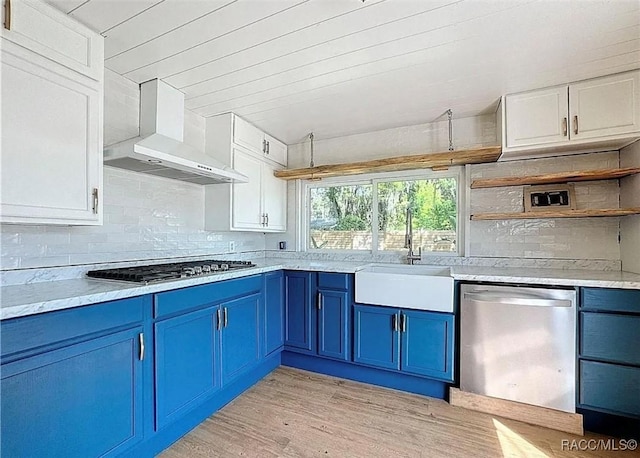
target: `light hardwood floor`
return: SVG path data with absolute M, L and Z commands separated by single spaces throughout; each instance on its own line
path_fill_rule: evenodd
M 250 457 L 436 457 L 614 457 L 639 456 L 638 452 L 562 451 L 562 440 L 607 438 L 590 434 L 582 437 L 451 406 L 444 401 L 284 367 L 280 367 L 162 453 L 160 458 L 187 458 L 241 456 Z

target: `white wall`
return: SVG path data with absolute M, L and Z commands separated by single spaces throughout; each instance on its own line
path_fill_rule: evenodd
M 620 218 L 605 218 L 471 221 L 469 227 L 469 256 L 484 256 L 518 258 L 588 259 L 620 260 L 620 247 L 618 241 Z M 473 165 L 468 166 L 471 179 L 533 175 L 537 174 L 611 168 L 618 168 L 619 156 L 617 151 L 549 158 Z M 472 189 L 470 193 L 470 213 L 497 212 L 523 212 L 523 186 L 496 188 Z M 619 208 L 619 186 L 617 180 L 575 183 L 576 209 L 599 208 Z
M 640 215 L 621 217 L 621 250 L 622 270 L 631 272 L 640 273 Z M 622 208 L 629 207 L 640 207 L 640 173 L 632 176 L 624 178 L 620 180 L 620 204 Z M 640 167 L 640 140 L 625 148 L 620 151 L 620 167 Z
M 104 167 L 104 225 L 100 227 L 36 226 L 4 224 L 0 229 L 1 269 L 8 269 L 74 265 L 78 264 L 228 253 L 229 241 L 235 241 L 237 252 L 264 250 L 264 234 L 238 233 L 217 233 L 204 231 L 204 187 L 184 182 L 146 175 L 110 167 Z M 106 69 L 105 74 L 105 115 L 104 138 L 105 146 L 136 136 L 138 131 L 139 92 L 138 85 Z M 185 116 L 185 142 L 204 150 L 205 119 L 187 110 Z
M 468 249 L 466 256 L 475 257 L 587 260 L 607 260 L 620 262 L 620 247 L 618 241 L 620 218 L 591 218 L 583 219 L 477 221 L 469 222 Z M 448 146 L 448 132 L 446 120 L 435 123 L 405 127 L 324 140 L 315 142 L 315 164 L 319 165 L 373 159 L 384 157 L 442 151 L 446 151 Z M 508 176 L 599 168 L 618 167 L 619 155 L 616 151 L 556 158 L 474 165 L 466 167 L 472 178 Z M 493 114 L 454 120 L 454 145 L 456 149 L 497 144 L 496 118 Z M 523 211 L 523 187 L 481 189 L 470 191 L 470 212 Z M 617 180 L 582 183 L 576 185 L 577 208 L 618 208 L 620 192 Z M 296 183 L 289 182 L 288 233 L 266 235 L 266 249 L 277 250 L 277 241 L 287 241 L 289 250 L 295 250 L 297 213 L 296 200 Z M 309 142 L 289 146 L 289 167 L 307 167 L 309 160 Z

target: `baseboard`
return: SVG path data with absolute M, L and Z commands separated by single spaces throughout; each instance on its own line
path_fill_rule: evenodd
M 378 369 L 346 362 L 292 352 L 284 351 L 282 355 L 282 365 L 318 373 L 399 390 L 446 400 L 448 383 L 400 373 Z
M 149 438 L 125 452 L 123 456 L 140 458 L 141 457 L 154 457 L 186 434 L 249 388 L 254 385 L 279 366 L 281 361 L 279 352 L 267 358 L 258 366 L 249 372 L 241 376 L 230 384 L 213 394 L 211 398 L 198 406 L 175 422 L 156 432 Z
M 449 391 L 449 401 L 451 405 L 465 408 L 527 423 L 578 435 L 584 435 L 582 414 L 569 413 L 508 400 L 500 399 L 462 391 L 452 387 Z

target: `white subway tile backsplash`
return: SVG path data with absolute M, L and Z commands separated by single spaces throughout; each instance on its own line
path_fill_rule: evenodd
M 229 240 L 236 242 L 236 252 L 264 251 L 264 235 L 248 233 L 213 233 L 204 230 L 204 191 L 201 186 L 137 173 L 105 166 L 104 225 L 100 227 L 37 226 L 3 225 L 0 230 L 2 246 L 2 269 L 47 267 L 80 264 L 221 254 L 228 253 Z M 144 188 L 145 197 L 141 198 L 130 194 Z
M 550 258 L 560 259 L 620 260 L 620 251 L 618 239 L 620 218 L 546 219 L 485 221 L 471 221 L 469 237 L 471 241 L 468 256 L 499 257 Z M 467 167 L 472 179 L 531 175 L 569 171 L 614 168 L 618 166 L 618 152 L 604 152 L 560 157 L 475 165 Z M 496 212 L 520 212 L 524 211 L 523 198 L 523 186 L 501 188 L 471 189 L 469 206 L 471 213 Z M 574 184 L 577 209 L 610 208 L 619 208 L 620 191 L 617 179 L 604 181 L 580 182 Z

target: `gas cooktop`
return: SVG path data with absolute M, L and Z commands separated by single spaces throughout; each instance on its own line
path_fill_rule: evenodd
M 206 260 L 186 262 L 138 266 L 123 268 L 119 268 L 100 270 L 95 270 L 87 272 L 87 276 L 94 278 L 125 281 L 148 284 L 148 283 L 199 276 L 211 275 L 228 271 L 246 268 L 255 267 L 255 264 L 249 261 L 233 261 Z

